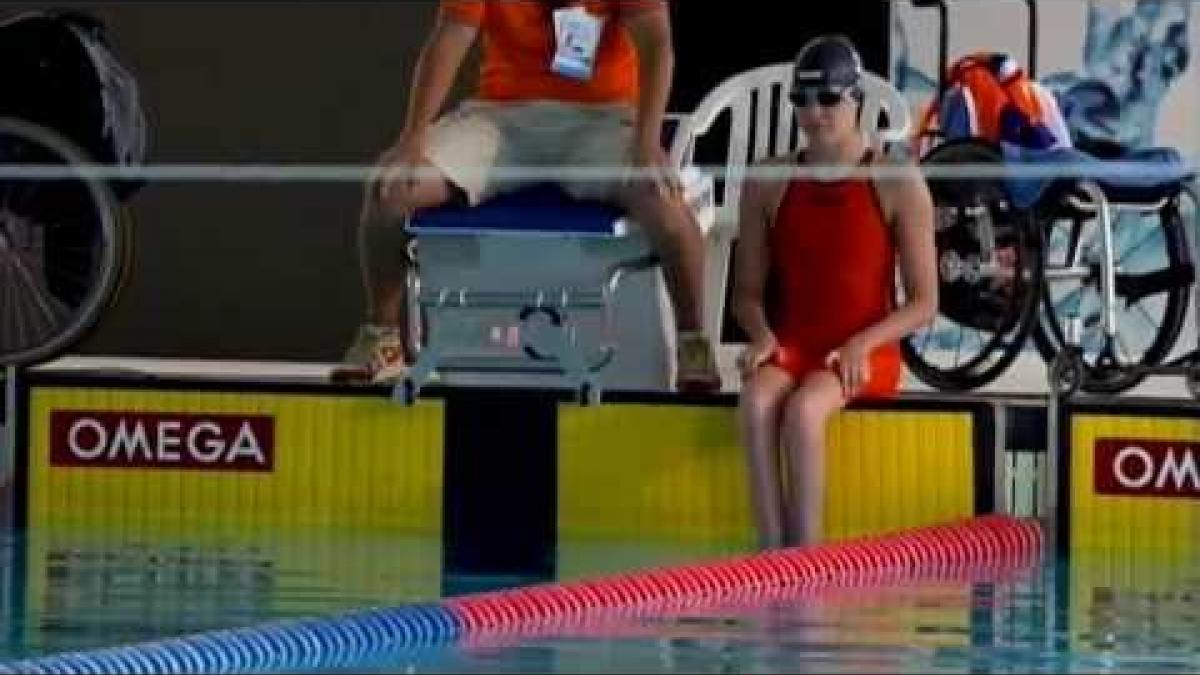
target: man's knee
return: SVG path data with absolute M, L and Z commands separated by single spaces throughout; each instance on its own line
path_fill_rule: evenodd
M 405 219 L 415 211 L 449 204 L 464 205 L 468 202 L 465 192 L 454 185 L 431 164 L 426 163 L 419 168 L 420 176 L 387 175 L 388 168 L 382 164 L 377 166 L 378 175 L 372 178 L 365 187 L 362 212 L 364 222 L 384 221 L 388 222 Z

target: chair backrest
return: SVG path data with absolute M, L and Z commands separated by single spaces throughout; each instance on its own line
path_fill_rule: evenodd
M 729 113 L 728 143 L 724 158 L 725 182 L 722 196 L 717 205 L 717 228 L 728 228 L 734 226 L 742 189 L 737 173 L 749 164 L 777 155 L 785 154 L 803 147 L 804 141 L 795 121 L 794 108 L 790 101 L 792 63 L 782 63 L 757 68 L 731 77 L 714 89 L 697 107 L 695 111 L 683 118 L 672 143 L 671 156 L 676 167 L 693 166 L 697 142 L 708 133 L 725 113 Z M 911 114 L 908 104 L 898 90 L 885 80 L 871 73 L 864 73 L 863 130 L 871 143 L 879 145 L 907 142 L 911 127 Z M 881 113 L 886 113 L 886 123 L 881 123 Z

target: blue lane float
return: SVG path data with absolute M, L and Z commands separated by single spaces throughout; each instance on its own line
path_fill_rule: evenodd
M 219 673 L 309 670 L 343 667 L 397 651 L 433 647 L 454 642 L 461 632 L 461 624 L 452 612 L 438 605 L 416 605 L 397 608 L 374 609 L 328 618 L 282 622 L 236 629 L 228 629 L 133 645 L 61 654 L 0 665 L 0 673 L 117 673 L 167 675 L 187 673 Z

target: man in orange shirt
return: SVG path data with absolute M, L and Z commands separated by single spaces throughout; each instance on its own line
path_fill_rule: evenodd
M 660 139 L 673 73 L 673 48 L 666 0 L 441 0 L 437 24 L 425 45 L 415 72 L 404 131 L 378 163 L 387 174 L 367 186 L 359 239 L 369 317 L 335 378 L 387 381 L 402 377 L 415 354 L 405 338 L 409 324 L 404 279 L 412 260 L 396 254 L 408 244 L 408 236 L 399 225 L 412 211 L 456 201 L 473 205 L 521 183 L 494 176 L 492 169 L 574 167 L 612 170 L 612 179 L 564 181 L 563 188 L 576 197 L 612 201 L 625 209 L 642 228 L 661 259 L 679 333 L 677 388 L 711 391 L 720 386 L 710 342 L 702 332 L 703 234 L 685 203 Z M 437 119 L 470 46 L 482 34 L 484 54 L 479 92 L 452 112 Z M 640 179 L 620 179 L 620 171 L 630 166 Z

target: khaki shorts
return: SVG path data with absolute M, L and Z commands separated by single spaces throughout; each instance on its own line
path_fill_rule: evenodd
M 470 101 L 443 117 L 431 128 L 427 147 L 428 159 L 453 185 L 462 190 L 469 204 L 475 205 L 495 195 L 537 182 L 556 182 L 576 198 L 612 201 L 626 181 L 634 132 L 632 108 L 624 105 L 585 105 L 543 101 L 524 103 L 499 103 Z M 514 175 L 505 168 L 517 168 Z

